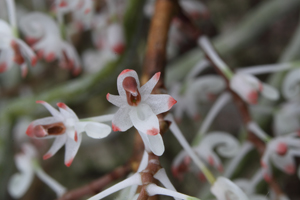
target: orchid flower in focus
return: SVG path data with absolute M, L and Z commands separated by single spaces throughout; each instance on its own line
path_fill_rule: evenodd
M 27 75 L 28 69 L 27 65 L 35 66 L 36 62 L 37 62 L 37 58 L 33 51 L 21 40 L 13 36 L 13 31 L 9 24 L 8 24 L 4 21 L 0 19 L 0 73 L 2 73 L 6 71 L 12 67 L 14 62 L 20 65 L 21 66 L 22 76 L 24 77 Z
M 237 73 L 233 75 L 233 76 L 230 80 L 230 88 L 234 91 L 245 101 L 250 104 L 256 104 L 258 100 L 259 94 L 261 94 L 265 97 L 271 100 L 276 100 L 279 98 L 279 94 L 277 90 L 274 88 L 266 84 L 262 83 L 255 77 L 249 74 Z
M 57 103 L 59 111 L 54 108 L 49 104 L 43 101 L 36 101 L 42 105 L 54 116 L 35 120 L 31 123 L 27 129 L 26 134 L 31 137 L 40 138 L 55 138 L 55 139 L 50 149 L 43 157 L 45 160 L 51 157 L 64 145 L 66 145 L 65 154 L 65 165 L 69 167 L 78 151 L 82 138 L 81 132 L 86 132 L 89 137 L 97 139 L 105 137 L 111 132 L 111 128 L 108 125 L 96 122 L 80 122 L 76 114 L 67 106 L 63 103 Z
M 161 155 L 164 151 L 164 144 L 160 132 L 159 121 L 156 115 L 170 110 L 176 102 L 174 98 L 166 94 L 150 94 L 160 77 L 160 72 L 157 73 L 146 83 L 141 88 L 137 73 L 133 70 L 126 69 L 121 72 L 117 80 L 117 84 L 119 96 L 115 95 L 107 94 L 107 100 L 116 106 L 120 107 L 119 109 L 112 119 L 112 127 L 114 131 L 125 131 L 134 126 L 139 132 L 145 143 L 154 154 Z
M 43 171 L 39 165 L 36 158 L 37 156 L 37 152 L 35 148 L 31 145 L 26 143 L 22 145 L 22 153 L 17 154 L 15 157 L 15 163 L 20 173 L 15 174 L 11 177 L 9 182 L 8 185 L 8 191 L 10 195 L 14 198 L 21 198 L 26 192 L 30 186 L 35 174 L 45 183 L 52 189 L 55 191 L 58 197 L 62 196 L 65 193 L 66 189 L 57 182 L 54 180 Z
M 211 188 L 211 192 L 217 197 L 217 200 L 249 200 L 247 196 L 245 194 L 238 186 L 228 179 L 224 177 L 218 177 L 216 181 L 212 186 Z
M 281 136 L 274 138 L 270 141 L 267 144 L 266 149 L 261 159 L 261 163 L 265 180 L 267 181 L 271 181 L 272 169 L 272 167 L 270 161 L 279 169 L 288 174 L 294 174 L 296 171 L 296 163 L 294 157 L 295 156 L 300 156 L 300 139 L 295 136 L 299 136 L 300 135 L 296 132 L 289 134 L 285 136 Z
M 20 23 L 20 28 L 24 33 L 28 41 L 31 43 L 34 50 L 37 51 L 39 58 L 44 58 L 48 62 L 54 61 L 55 59 L 59 59 L 59 65 L 64 68 L 71 69 L 76 76 L 81 70 L 81 65 L 79 57 L 74 47 L 70 44 L 62 39 L 60 35 L 60 31 L 55 21 L 47 15 L 37 12 L 33 12 L 23 17 Z

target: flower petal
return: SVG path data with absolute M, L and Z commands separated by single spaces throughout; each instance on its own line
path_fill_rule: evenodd
M 147 133 L 147 137 L 149 142 L 149 147 L 154 154 L 158 156 L 160 156 L 164 153 L 165 149 L 163 141 L 161 134 L 153 135 L 148 135 Z
M 123 87 L 123 80 L 128 77 L 132 77 L 136 80 L 137 86 L 137 88 L 140 88 L 140 84 L 137 73 L 133 70 L 129 69 L 126 69 L 122 71 L 119 75 L 117 79 L 117 86 L 120 97 L 126 101 L 127 103 L 126 97 L 126 93 Z
M 60 136 L 56 136 L 56 137 L 51 147 L 48 151 L 43 157 L 44 161 L 45 160 L 51 157 L 65 144 L 67 139 L 67 135 L 65 134 L 64 134 Z
M 10 179 L 8 185 L 8 191 L 13 198 L 18 199 L 22 197 L 26 192 L 30 186 L 33 179 L 33 170 L 32 172 L 26 173 L 18 173 L 13 175 Z
M 62 119 L 62 117 L 59 111 L 52 107 L 51 105 L 44 101 L 38 100 L 40 101 L 36 101 L 36 103 L 39 103 L 43 105 L 54 117 Z
M 97 139 L 106 137 L 111 131 L 111 127 L 105 124 L 94 122 L 87 122 L 84 128 L 85 131 L 89 137 Z M 80 123 L 82 123 L 81 121 Z
M 162 72 L 157 72 L 151 79 L 140 88 L 140 92 L 142 96 L 142 101 L 147 99 L 148 97 L 151 93 L 153 89 L 157 83 L 160 77 L 161 73 Z
M 127 130 L 133 126 L 132 122 L 129 116 L 129 113 L 131 109 L 130 107 L 122 107 L 117 111 L 113 117 L 112 122 L 112 127 L 113 131 L 122 131 L 122 132 Z
M 157 117 L 153 112 L 149 105 L 141 103 L 136 107 L 132 107 L 130 111 L 129 112 L 129 116 L 132 122 L 136 129 L 140 130 L 140 131 L 149 135 L 155 135 L 159 134 L 160 131 L 158 118 Z
M 61 115 L 62 113 L 64 117 L 67 118 L 74 118 L 78 120 L 78 118 L 74 111 L 71 109 L 65 104 L 61 102 L 60 102 L 58 103 L 57 104 L 57 105 L 60 109 Z
M 26 131 L 26 134 L 30 137 L 38 137 L 36 138 L 44 137 L 42 138 L 49 137 L 53 137 L 52 135 L 48 135 L 48 133 L 40 126 L 54 124 L 63 121 L 59 118 L 53 117 L 46 117 L 44 118 L 38 119 L 32 122 L 31 122 Z
M 177 102 L 174 98 L 169 95 L 165 94 L 152 94 L 146 99 L 145 103 L 149 105 L 150 106 L 152 110 L 155 115 L 165 112 L 171 109 L 173 105 L 177 103 Z
M 75 156 L 76 155 L 81 143 L 82 137 L 82 135 L 80 134 L 78 134 L 78 140 L 77 142 L 72 139 L 68 137 L 67 138 L 65 149 L 65 164 L 68 168 L 71 165 Z
M 277 90 L 269 85 L 267 84 L 262 84 L 263 87 L 262 88 L 261 94 L 265 97 L 271 100 L 277 100 L 279 98 L 279 94 Z
M 292 155 L 288 153 L 283 156 L 281 156 L 279 155 L 275 153 L 271 155 L 273 162 L 275 166 L 288 174 L 294 174 L 296 171 L 296 164 L 294 159 Z
M 120 107 L 126 103 L 123 98 L 120 97 L 122 96 L 114 95 L 107 93 L 106 98 L 108 101 L 116 106 Z

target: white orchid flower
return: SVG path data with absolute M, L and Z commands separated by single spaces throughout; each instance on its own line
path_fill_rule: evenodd
M 294 158 L 294 156 L 300 156 L 300 139 L 295 137 L 295 136 L 299 136 L 297 132 L 293 132 L 295 133 L 291 133 L 286 136 L 282 136 L 274 138 L 272 140 L 267 143 L 266 149 L 261 159 L 261 164 L 263 169 L 264 179 L 267 181 L 271 181 L 271 176 L 272 172 L 271 167 L 272 167 L 270 161 L 279 169 L 288 174 L 294 174 L 296 171 L 296 164 Z
M 28 69 L 27 65 L 35 66 L 36 62 L 37 62 L 37 58 L 33 51 L 21 40 L 17 38 L 14 37 L 12 27 L 4 21 L 0 19 L 0 73 L 2 73 L 6 71 L 12 67 L 14 62 L 20 65 L 21 66 L 22 76 L 24 77 L 27 75 Z
M 15 198 L 21 198 L 26 192 L 30 186 L 32 181 L 33 181 L 34 174 L 35 174 L 45 183 L 52 189 L 55 191 L 58 197 L 62 196 L 65 193 L 66 189 L 57 182 L 50 177 L 42 170 L 37 162 L 36 158 L 37 156 L 37 152 L 35 148 L 31 145 L 26 143 L 22 145 L 22 148 L 23 152 L 16 155 L 15 158 L 15 163 L 20 173 L 15 174 L 11 177 L 9 182 L 8 185 L 8 191 L 11 196 Z
M 237 73 L 233 75 L 233 76 L 230 80 L 230 88 L 234 91 L 245 101 L 250 104 L 256 104 L 258 100 L 259 94 L 261 94 L 265 97 L 271 100 L 276 100 L 279 98 L 279 94 L 277 90 L 274 88 L 268 85 L 261 82 L 255 77 L 249 74 Z
M 231 199 L 238 200 L 249 200 L 245 193 L 241 190 L 238 186 L 228 179 L 224 177 L 218 177 L 216 181 L 212 186 L 211 188 L 211 192 L 217 197 L 217 200 L 227 200 Z
M 49 104 L 43 101 L 36 101 L 46 107 L 53 116 L 35 120 L 29 126 L 26 132 L 27 136 L 38 138 L 55 138 L 55 139 L 50 149 L 43 157 L 45 160 L 51 157 L 64 145 L 66 145 L 65 154 L 65 165 L 69 167 L 71 164 L 79 148 L 81 143 L 82 137 L 81 133 L 86 132 L 89 137 L 97 139 L 105 137 L 111 132 L 111 128 L 108 125 L 96 122 L 80 122 L 76 114 L 67 106 L 63 103 L 58 103 L 59 111 L 54 108 Z
M 162 155 L 164 148 L 163 141 L 160 132 L 159 122 L 156 115 L 170 110 L 176 102 L 174 98 L 166 94 L 150 94 L 158 81 L 160 76 L 160 72 L 157 73 L 146 83 L 141 88 L 137 73 L 133 70 L 126 69 L 121 72 L 117 80 L 117 84 L 119 96 L 115 95 L 107 94 L 107 100 L 116 106 L 120 107 L 119 109 L 112 119 L 112 127 L 114 131 L 125 131 L 134 126 L 140 133 L 145 143 L 154 154 L 158 155 Z
M 23 17 L 20 23 L 20 27 L 26 36 L 28 41 L 33 42 L 33 48 L 37 53 L 39 57 L 44 59 L 49 62 L 56 60 L 54 59 L 59 59 L 59 65 L 64 68 L 71 69 L 76 76 L 81 70 L 81 65 L 79 57 L 74 47 L 70 44 L 62 39 L 60 35 L 60 31 L 55 21 L 47 15 L 39 12 L 33 12 Z

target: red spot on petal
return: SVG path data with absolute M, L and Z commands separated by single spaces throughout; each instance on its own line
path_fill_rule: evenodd
M 152 129 L 148 130 L 147 130 L 146 134 L 151 135 L 155 135 L 159 134 L 159 130 L 158 129 L 153 127 Z
M 134 71 L 130 69 L 126 69 L 122 71 L 119 75 L 119 76 L 128 72 L 132 71 Z
M 112 123 L 112 127 L 113 131 L 118 132 L 116 131 L 121 131 L 119 127 L 118 127 L 113 124 Z
M 266 163 L 261 160 L 261 162 L 260 163 L 263 168 L 267 168 L 267 167 Z
M 74 158 L 72 158 L 64 164 L 68 167 L 70 167 L 70 166 L 72 163 Z
M 41 59 L 42 59 L 44 55 L 44 51 L 43 50 L 39 50 L 37 53 L 38 58 Z
M 298 130 L 297 133 L 298 137 L 300 137 L 300 130 Z
M 73 70 L 73 74 L 74 76 L 78 76 L 81 72 L 81 68 L 80 67 Z
M 77 131 L 75 131 L 74 138 L 74 139 L 77 143 L 78 139 L 78 136 Z
M 263 86 L 262 83 L 259 83 L 259 91 L 262 91 L 263 90 Z
M 296 170 L 295 166 L 292 164 L 288 165 L 285 167 L 285 172 L 289 174 L 294 174 Z
M 87 14 L 92 10 L 90 9 L 86 9 L 84 13 Z
M 108 93 L 107 92 L 106 99 L 109 100 L 109 98 L 110 94 Z
M 56 104 L 58 105 L 57 106 L 63 109 L 67 109 L 67 107 L 65 103 L 60 102 Z
M 61 1 L 59 5 L 59 7 L 63 7 L 67 6 L 67 2 L 65 1 Z
M 253 91 L 255 90 L 251 91 L 248 95 L 247 98 L 250 104 L 251 103 L 252 104 L 256 104 L 257 103 L 258 95 L 257 91 Z
M 48 54 L 45 59 L 46 59 L 47 62 L 50 62 L 54 60 L 55 56 L 56 55 L 52 52 Z
M 38 39 L 31 37 L 26 37 L 25 39 L 26 43 L 30 45 L 31 46 L 32 45 L 38 41 Z
M 263 175 L 265 181 L 267 182 L 271 182 L 271 178 L 272 179 L 270 175 L 266 174 Z
M 7 64 L 3 62 L 3 63 L 0 64 L 0 73 L 2 73 L 6 71 L 7 69 Z
M 36 65 L 38 59 L 35 55 L 34 57 L 32 57 L 31 61 L 31 65 L 34 66 Z
M 214 164 L 214 160 L 212 156 L 209 156 L 208 159 L 209 164 L 213 166 Z
M 218 169 L 219 172 L 223 173 L 224 170 L 222 165 L 219 165 L 217 169 Z
M 47 102 L 40 100 L 37 100 L 36 103 L 42 104 Z
M 282 142 L 278 143 L 278 144 L 276 148 L 276 152 L 280 155 L 285 155 L 288 149 L 287 144 Z
M 53 156 L 51 155 L 53 154 L 47 153 L 49 154 L 46 154 L 43 156 L 43 160 L 45 160 Z
M 168 109 L 171 109 L 173 105 L 177 103 L 177 102 L 174 98 L 170 96 L 168 100 Z
M 125 49 L 125 45 L 123 44 L 118 44 L 114 46 L 113 45 L 112 49 L 115 53 L 119 55 L 122 54 Z
M 26 76 L 28 72 L 28 68 L 26 65 L 24 68 L 20 68 L 23 70 L 21 70 L 22 72 L 22 76 L 23 78 L 26 77 Z
M 161 73 L 162 72 L 157 72 L 154 76 L 154 78 L 157 82 L 159 80 Z
M 201 172 L 198 173 L 198 177 L 202 182 L 206 181 L 206 179 L 205 175 Z

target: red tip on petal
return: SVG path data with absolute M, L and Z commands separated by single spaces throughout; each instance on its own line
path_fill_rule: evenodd
M 35 55 L 34 57 L 32 57 L 31 61 L 31 65 L 34 66 L 36 65 L 38 59 Z
M 214 164 L 214 160 L 212 156 L 209 156 L 208 159 L 209 164 L 213 166 Z
M 259 91 L 262 91 L 263 90 L 263 86 L 262 83 L 259 83 Z
M 154 76 L 154 78 L 157 82 L 159 80 L 161 73 L 162 72 L 157 72 Z
M 26 131 L 26 133 L 29 137 L 33 137 L 34 136 L 33 133 L 33 129 L 34 127 L 32 123 L 28 126 L 28 127 Z
M 67 2 L 65 1 L 61 1 L 61 4 L 60 2 L 59 7 L 63 7 L 67 6 Z
M 106 99 L 109 100 L 109 98 L 110 94 L 108 93 L 107 92 Z
M 121 131 L 119 127 L 118 127 L 113 124 L 112 123 L 112 128 L 114 132 Z
M 31 37 L 26 37 L 25 40 L 27 44 L 32 45 L 38 41 L 38 39 Z
M 58 105 L 57 106 L 63 109 L 67 109 L 67 107 L 65 103 L 60 102 L 56 104 Z
M 260 163 L 263 168 L 267 168 L 267 166 L 265 162 L 261 161 Z
M 171 170 L 174 177 L 178 179 L 182 179 L 184 177 L 181 176 L 177 167 L 172 167 L 172 170 Z
M 258 95 L 257 91 L 252 91 L 248 94 L 247 98 L 251 104 L 256 104 L 257 103 Z
M 266 174 L 263 175 L 265 181 L 267 182 L 271 182 L 271 178 L 272 179 L 270 175 Z
M 36 103 L 42 104 L 47 102 L 40 100 L 37 100 Z
M 159 134 L 159 130 L 158 129 L 153 127 L 152 129 L 148 130 L 147 130 L 146 134 L 151 135 L 155 135 Z
M 70 166 L 72 163 L 74 158 L 71 159 L 64 164 L 68 167 L 70 167 Z
M 285 172 L 289 174 L 294 174 L 296 170 L 295 166 L 292 164 L 291 165 L 287 165 L 285 168 Z
M 130 69 L 126 69 L 122 71 L 119 75 L 119 76 L 128 72 L 132 71 L 134 71 Z
M 79 141 L 78 140 L 78 136 L 77 131 L 75 131 L 74 138 L 75 142 Z
M 6 71 L 7 69 L 7 64 L 3 62 L 3 63 L 0 64 L 0 73 L 2 73 Z
M 125 45 L 120 43 L 121 44 L 118 44 L 112 47 L 112 49 L 115 53 L 120 55 L 121 54 L 123 53 L 125 49 Z
M 171 109 L 173 105 L 177 103 L 177 102 L 174 98 L 170 96 L 168 102 L 168 109 Z
M 45 154 L 43 157 L 43 160 L 50 159 L 48 158 L 52 157 L 52 154 L 48 153 L 49 154 Z
M 282 142 L 278 143 L 278 144 L 276 148 L 276 152 L 280 155 L 285 155 L 288 149 L 287 144 Z
M 298 129 L 297 134 L 300 138 L 300 130 L 299 131 Z
M 184 159 L 184 163 L 185 165 L 189 165 L 191 162 L 191 158 L 188 156 L 187 155 Z
M 55 56 L 56 55 L 52 52 L 48 54 L 45 59 L 46 59 L 47 62 L 50 62 L 54 60 Z
M 74 76 L 78 76 L 81 72 L 81 68 L 80 67 L 73 70 L 73 74 Z
M 86 9 L 84 13 L 87 14 L 92 10 L 90 9 Z
M 22 76 L 23 78 L 26 77 L 26 76 L 28 72 L 28 67 L 26 66 L 23 68 L 21 68 Z

